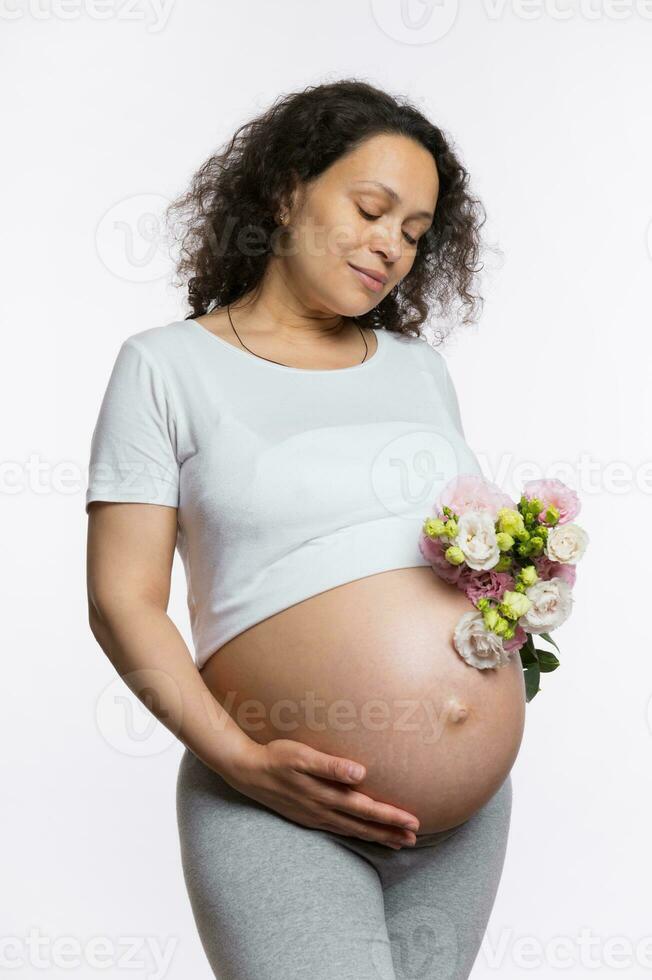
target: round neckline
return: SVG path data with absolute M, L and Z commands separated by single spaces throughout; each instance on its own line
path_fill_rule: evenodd
M 339 374 L 358 371 L 366 368 L 380 359 L 386 350 L 387 331 L 382 328 L 378 330 L 374 329 L 377 341 L 377 349 L 371 357 L 356 364 L 340 368 L 333 368 L 315 369 L 295 367 L 276 363 L 257 356 L 224 340 L 193 319 L 185 319 L 182 323 L 191 324 L 205 335 L 223 347 L 230 349 L 235 355 L 246 358 L 250 361 L 274 369 L 282 371 L 308 375 Z

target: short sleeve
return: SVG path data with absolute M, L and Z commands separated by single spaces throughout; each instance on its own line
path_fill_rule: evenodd
M 130 502 L 143 502 L 179 507 L 179 468 L 175 449 L 176 429 L 173 408 L 165 382 L 160 370 L 136 341 L 129 338 L 122 343 L 111 372 L 91 439 L 89 470 L 85 504 L 86 512 L 91 501 Z
M 452 379 L 445 359 L 440 356 L 444 380 L 444 396 L 454 424 L 461 436 L 466 439 L 462 423 L 459 402 L 455 387 Z

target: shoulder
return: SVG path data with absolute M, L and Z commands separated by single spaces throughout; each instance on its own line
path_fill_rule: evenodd
M 154 360 L 165 359 L 168 355 L 173 354 L 183 347 L 187 340 L 190 329 L 190 321 L 184 320 L 174 320 L 165 324 L 153 326 L 133 333 L 124 338 L 122 344 L 132 347 Z
M 416 337 L 393 331 L 385 331 L 390 342 L 395 348 L 404 350 L 417 361 L 419 368 L 431 371 L 442 371 L 446 365 L 445 359 L 437 347 L 426 337 L 422 334 Z

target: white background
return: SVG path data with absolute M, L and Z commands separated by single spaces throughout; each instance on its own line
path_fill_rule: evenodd
M 84 487 L 90 437 L 110 368 L 122 340 L 133 332 L 187 315 L 184 296 L 170 285 L 173 270 L 151 213 L 184 190 L 194 170 L 243 123 L 283 93 L 352 75 L 409 97 L 452 136 L 490 217 L 484 233 L 501 251 L 488 257 L 484 311 L 479 326 L 460 330 L 444 349 L 458 390 L 467 437 L 489 476 L 513 492 L 522 462 L 534 462 L 536 475 L 559 476 L 578 490 L 591 547 L 577 574 L 575 614 L 558 632 L 562 663 L 527 709 L 527 729 L 513 773 L 514 807 L 505 871 L 473 978 L 644 978 L 652 965 L 650 809 L 652 724 L 649 620 L 651 463 L 650 296 L 652 257 L 651 4 L 629 2 L 421 3 L 331 1 L 326 5 L 294 0 L 213 4 L 200 0 L 154 6 L 14 1 L 3 6 L 2 294 L 3 539 L 3 935 L 13 942 L 2 947 L 13 976 L 210 978 L 182 880 L 174 806 L 175 777 L 182 745 L 138 707 L 87 629 Z M 177 557 L 170 614 L 190 643 L 182 570 Z M 87 959 L 94 936 L 116 945 L 97 950 L 101 970 Z M 157 973 L 152 944 L 172 958 Z

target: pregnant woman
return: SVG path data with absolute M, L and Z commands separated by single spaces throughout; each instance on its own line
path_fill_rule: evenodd
M 501 668 L 474 669 L 452 647 L 453 629 L 470 600 L 437 577 L 417 548 L 421 526 L 443 486 L 456 474 L 481 472 L 462 429 L 457 397 L 444 358 L 420 329 L 431 311 L 447 315 L 459 299 L 463 323 L 472 320 L 482 207 L 467 191 L 468 176 L 442 132 L 411 105 L 363 82 L 347 79 L 286 96 L 237 132 L 224 151 L 208 159 L 171 211 L 184 219 L 179 273 L 187 278 L 189 317 L 132 333 L 120 346 L 93 434 L 87 496 L 89 609 L 92 632 L 125 681 L 184 745 L 177 781 L 177 812 L 183 871 L 199 935 L 215 976 L 227 980 L 385 980 L 420 976 L 449 980 L 468 977 L 481 943 L 502 874 L 511 812 L 511 776 L 524 731 L 525 689 L 518 655 Z M 184 564 L 194 657 L 166 612 L 175 547 Z

